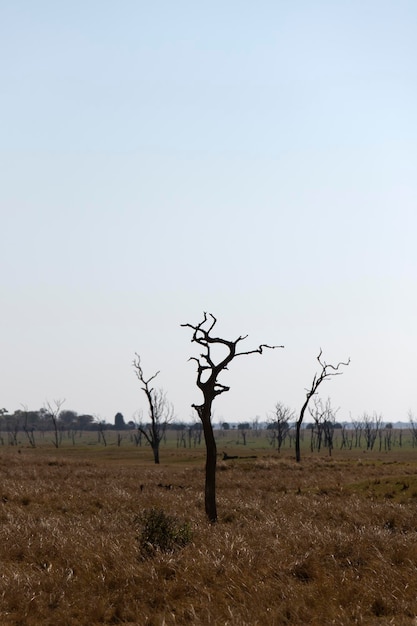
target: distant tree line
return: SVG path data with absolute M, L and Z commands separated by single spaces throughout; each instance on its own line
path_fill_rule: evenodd
M 23 433 L 32 447 L 36 445 L 35 433 L 42 434 L 52 431 L 54 435 L 53 443 L 57 448 L 64 432 L 71 433 L 80 433 L 84 431 L 98 431 L 102 429 L 116 429 L 135 428 L 134 422 L 125 423 L 122 413 L 118 413 L 115 417 L 115 425 L 106 423 L 91 414 L 80 414 L 72 410 L 61 409 L 63 401 L 54 401 L 54 403 L 48 403 L 38 410 L 30 410 L 26 408 L 16 410 L 11 414 L 5 409 L 0 409 L 0 444 L 8 443 L 12 445 L 18 445 L 17 437 L 19 433 Z

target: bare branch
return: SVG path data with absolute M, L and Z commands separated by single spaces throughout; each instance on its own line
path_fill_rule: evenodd
M 262 344 L 256 349 L 244 352 L 236 353 L 235 356 L 247 355 L 255 353 L 263 354 L 263 350 L 264 348 L 271 349 L 283 348 L 286 346 L 280 345 L 273 345 L 273 346 L 266 344 Z
M 147 380 L 144 379 L 143 371 L 140 362 L 141 361 L 140 357 L 137 352 L 136 354 L 135 352 L 136 357 L 137 358 L 133 360 L 133 366 L 135 370 L 135 373 L 138 379 L 146 386 L 154 379 L 157 377 L 160 372 L 161 371 L 158 371 L 152 376 Z
M 320 347 L 320 352 L 318 356 L 317 355 L 317 359 L 322 368 L 323 372 L 326 372 L 327 368 L 330 368 L 334 371 L 326 373 L 326 376 L 336 375 L 340 375 L 344 372 L 338 372 L 340 366 L 348 366 L 350 363 L 350 359 L 349 357 L 347 362 L 340 362 L 335 366 L 331 364 L 327 364 L 324 360 L 322 363 L 321 358 L 322 354 L 322 350 Z

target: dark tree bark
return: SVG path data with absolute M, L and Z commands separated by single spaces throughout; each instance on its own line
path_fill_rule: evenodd
M 296 437 L 295 441 L 296 457 L 297 462 L 301 462 L 300 437 L 301 427 L 305 413 L 311 398 L 316 394 L 318 388 L 323 381 L 333 376 L 342 374 L 343 372 L 337 370 L 343 365 L 348 366 L 350 362 L 349 358 L 347 362 L 339 362 L 336 367 L 321 360 L 322 354 L 321 348 L 317 359 L 321 367 L 321 371 L 319 374 L 315 373 L 310 389 L 307 388 L 306 399 L 301 409 L 299 417 L 296 423 Z
M 191 356 L 190 360 L 195 360 L 197 364 L 197 378 L 196 383 L 203 395 L 203 403 L 199 405 L 193 404 L 192 406 L 197 412 L 202 423 L 206 447 L 205 486 L 205 512 L 210 522 L 214 524 L 217 520 L 216 491 L 216 476 L 217 448 L 211 419 L 213 402 L 216 396 L 228 391 L 230 388 L 218 382 L 218 377 L 222 371 L 226 370 L 229 364 L 235 357 L 257 353 L 262 354 L 264 348 L 274 349 L 282 346 L 270 346 L 262 343 L 257 349 L 243 352 L 237 352 L 237 345 L 248 336 L 240 336 L 235 340 L 230 341 L 219 337 L 213 337 L 211 333 L 218 320 L 210 313 L 210 320 L 205 312 L 203 321 L 196 325 L 187 323 L 180 326 L 192 328 L 193 333 L 191 341 L 196 343 L 203 347 L 205 352 L 199 358 Z M 226 349 L 226 356 L 217 362 L 213 360 L 212 348 L 221 346 Z

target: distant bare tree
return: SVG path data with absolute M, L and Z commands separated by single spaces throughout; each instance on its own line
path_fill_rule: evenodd
M 346 424 L 342 424 L 341 435 L 341 442 L 340 449 L 341 449 L 345 448 L 350 450 L 352 449 L 353 441 L 353 430 L 347 428 Z
M 386 423 L 383 430 L 384 446 L 385 451 L 391 451 L 393 443 L 393 427 L 392 423 Z M 381 441 L 380 444 L 381 446 Z
M 18 445 L 18 439 L 17 439 L 20 428 L 21 417 L 21 413 L 19 410 L 12 415 L 8 414 L 6 410 L 2 408 L 2 415 L 4 415 L 6 422 L 6 426 L 8 437 L 8 441 L 9 445 L 13 446 Z
M 313 423 L 310 432 L 310 447 L 311 453 L 316 447 L 318 452 L 320 452 L 322 442 L 325 418 L 326 418 L 326 410 L 323 406 L 322 402 L 320 398 L 313 398 L 314 408 L 309 407 L 309 413 L 313 419 Z
M 364 429 L 364 424 L 362 419 L 358 419 L 356 420 L 352 420 L 352 424 L 354 429 L 355 435 L 355 448 L 359 447 L 360 449 L 361 445 L 361 441 Z
M 238 423 L 238 432 L 242 438 L 243 445 L 246 446 L 247 444 L 247 434 L 250 429 L 250 424 L 246 422 L 242 423 Z
M 314 423 L 311 429 L 311 452 L 316 448 L 320 452 L 322 444 L 328 449 L 330 457 L 332 454 L 335 419 L 337 411 L 332 408 L 330 398 L 327 399 L 326 404 L 323 405 L 322 399 L 314 398 L 314 410 L 309 406 L 309 411 L 314 421 Z
M 376 440 L 382 423 L 382 416 L 378 416 L 375 412 L 371 417 L 369 414 L 365 413 L 362 418 L 364 436 L 367 450 L 373 450 L 374 446 Z
M 142 445 L 142 437 L 143 437 L 142 433 L 139 429 L 139 423 L 137 423 L 136 426 L 136 431 L 133 435 L 133 439 L 136 446 L 137 448 L 138 446 L 141 447 Z
M 253 432 L 255 437 L 259 437 L 261 434 L 261 428 L 259 422 L 259 416 L 256 416 L 252 421 L 252 423 L 251 428 Z
M 186 438 L 186 426 L 182 421 L 179 425 L 179 427 L 176 432 L 177 444 L 177 448 L 183 447 L 185 448 L 187 447 Z
M 149 407 L 149 414 L 150 422 L 147 424 L 139 423 L 137 427 L 140 432 L 149 444 L 153 452 L 155 464 L 159 464 L 159 452 L 160 444 L 164 437 L 168 425 L 172 420 L 174 416 L 174 410 L 172 405 L 167 401 L 166 394 L 162 389 L 155 389 L 150 386 L 151 381 L 155 379 L 159 371 L 149 378 L 145 380 L 141 364 L 140 356 L 136 352 L 136 358 L 133 362 L 135 373 L 138 379 L 143 385 L 142 389 L 146 395 Z
M 54 438 L 52 442 L 56 448 L 60 448 L 59 447 L 62 441 L 62 431 L 60 428 L 59 419 L 59 415 L 61 411 L 61 408 L 65 401 L 65 399 L 57 399 L 52 403 L 48 401 L 45 405 L 45 416 L 51 420 L 53 428 Z
M 321 368 L 320 374 L 315 374 L 310 388 L 306 390 L 306 399 L 301 409 L 299 417 L 296 423 L 296 438 L 295 442 L 296 450 L 296 461 L 300 462 L 301 458 L 300 443 L 300 437 L 301 427 L 304 417 L 305 412 L 311 399 L 317 392 L 317 390 L 323 381 L 332 377 L 344 373 L 338 370 L 342 366 L 348 366 L 350 362 L 349 358 L 347 362 L 339 362 L 336 366 L 329 364 L 322 360 L 322 352 L 321 348 L 318 357 L 317 355 L 317 360 Z
M 267 433 L 269 439 L 272 446 L 277 448 L 279 453 L 284 442 L 289 432 L 289 423 L 294 417 L 294 412 L 287 406 L 280 402 L 275 405 L 274 413 L 268 418 Z
M 413 447 L 417 447 L 417 422 L 411 410 L 408 413 L 409 420 L 410 426 L 410 432 L 412 436 L 412 445 Z
M 7 426 L 7 428 L 9 444 L 13 446 L 18 445 L 18 441 L 17 437 L 19 432 L 20 426 L 19 421 L 15 419 L 15 420 L 11 421 L 8 421 Z
M 328 450 L 330 457 L 332 454 L 333 448 L 334 430 L 335 432 L 336 415 L 339 409 L 340 408 L 334 409 L 331 405 L 330 397 L 326 400 L 325 411 L 325 416 L 323 424 L 324 445 Z
M 24 431 L 32 448 L 36 448 L 35 437 L 34 433 L 35 429 L 34 426 L 29 424 L 29 414 L 28 407 L 25 405 L 21 405 L 23 409 L 22 414 L 24 419 L 23 428 Z
M 199 323 L 195 325 L 187 323 L 180 326 L 191 328 L 193 332 L 191 341 L 203 347 L 204 353 L 198 357 L 191 357 L 197 364 L 197 378 L 196 383 L 203 395 L 203 403 L 199 405 L 193 404 L 192 406 L 197 412 L 202 422 L 206 447 L 205 490 L 205 511 L 210 522 L 214 523 L 217 519 L 216 492 L 216 474 L 217 450 L 212 421 L 212 408 L 213 402 L 217 396 L 225 392 L 229 391 L 229 387 L 218 382 L 218 377 L 228 366 L 235 357 L 257 353 L 262 354 L 264 348 L 275 348 L 284 346 L 270 346 L 262 343 L 257 349 L 237 353 L 237 345 L 248 336 L 240 336 L 235 340 L 228 340 L 211 335 L 217 320 L 211 313 L 210 317 L 204 312 L 204 319 Z M 222 348 L 226 351 L 226 355 L 220 358 L 215 362 L 213 352 L 217 348 Z
M 190 425 L 188 429 L 189 448 L 192 448 L 191 443 L 193 443 L 193 447 L 195 448 L 201 444 L 202 434 L 202 426 L 201 422 L 197 422 Z
M 97 415 L 95 417 L 95 421 L 97 425 L 98 441 L 99 444 L 102 441 L 105 447 L 107 447 L 106 426 L 105 420 L 101 419 L 101 417 Z

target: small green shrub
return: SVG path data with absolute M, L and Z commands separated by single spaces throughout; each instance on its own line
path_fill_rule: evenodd
M 170 552 L 183 547 L 191 541 L 192 535 L 191 529 L 189 523 L 182 523 L 174 516 L 168 515 L 162 510 L 153 508 L 145 511 L 134 520 L 141 526 L 141 530 L 138 540 L 141 553 L 145 556 L 153 556 L 157 551 L 166 552 Z

